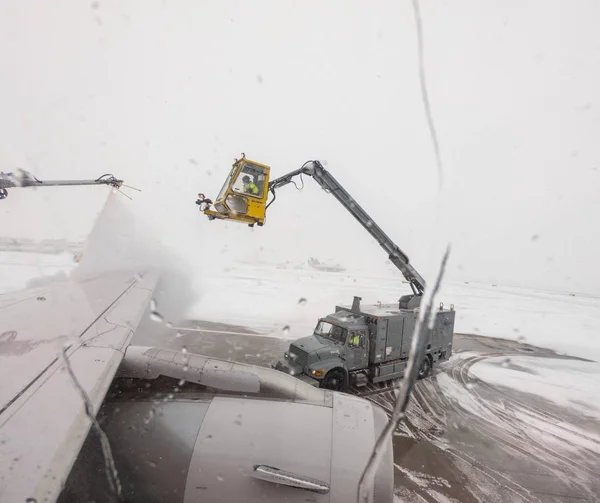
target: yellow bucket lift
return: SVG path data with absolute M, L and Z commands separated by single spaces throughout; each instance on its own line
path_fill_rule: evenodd
M 211 220 L 218 219 L 226 219 L 246 223 L 252 227 L 255 223 L 259 226 L 264 225 L 269 187 L 269 181 L 270 167 L 247 159 L 243 153 L 242 158 L 234 162 L 232 169 L 214 203 L 203 194 L 199 194 L 198 204 L 200 208 Z M 214 210 L 209 208 L 214 205 Z
M 311 177 L 329 194 L 333 195 L 345 208 L 381 246 L 387 253 L 389 258 L 401 271 L 409 283 L 415 296 L 421 296 L 425 287 L 425 281 L 409 262 L 409 258 L 370 217 L 366 212 L 325 168 L 318 160 L 308 161 L 298 169 L 270 181 L 270 167 L 247 159 L 243 153 L 242 158 L 234 162 L 233 167 L 214 203 L 201 193 L 196 203 L 209 219 L 232 220 L 245 223 L 252 227 L 256 224 L 260 227 L 264 225 L 267 208 L 274 202 L 277 189 L 291 183 L 296 184 L 293 180 L 297 175 L 302 179 L 303 175 Z M 274 196 L 267 205 L 269 192 Z

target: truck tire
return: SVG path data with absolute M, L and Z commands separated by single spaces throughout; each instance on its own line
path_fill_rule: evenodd
M 427 377 L 429 374 L 431 370 L 432 366 L 432 361 L 430 356 L 426 355 L 424 358 L 418 374 L 418 379 L 422 379 Z
M 336 391 L 346 391 L 347 387 L 347 378 L 344 369 L 337 368 L 329 371 L 325 376 L 322 382 L 322 387 L 328 389 Z

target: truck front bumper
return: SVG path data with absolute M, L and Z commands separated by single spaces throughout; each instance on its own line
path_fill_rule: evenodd
M 315 387 L 320 387 L 320 380 L 304 373 L 302 367 L 294 364 L 286 360 L 283 361 L 279 360 L 272 363 L 271 366 L 274 369 L 285 373 L 293 376 L 302 381 Z

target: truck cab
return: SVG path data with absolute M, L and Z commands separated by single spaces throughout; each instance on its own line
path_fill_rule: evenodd
M 368 367 L 369 361 L 369 332 L 365 317 L 345 310 L 341 310 L 319 319 L 312 335 L 298 339 L 291 343 L 288 352 L 284 353 L 284 359 L 276 362 L 272 367 L 295 376 L 310 384 L 339 390 L 344 389 L 348 386 L 348 376 L 350 372 Z

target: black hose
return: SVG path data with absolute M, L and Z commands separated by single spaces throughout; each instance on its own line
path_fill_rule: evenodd
M 269 207 L 273 202 L 274 202 L 276 198 L 275 189 L 273 188 L 271 188 L 270 191 L 273 195 L 273 199 L 269 202 L 265 208 L 265 212 Z
M 109 173 L 106 173 L 97 178 L 95 181 L 98 182 L 102 181 L 102 179 L 106 177 L 110 177 L 109 180 L 116 180 L 116 179 L 113 174 Z

